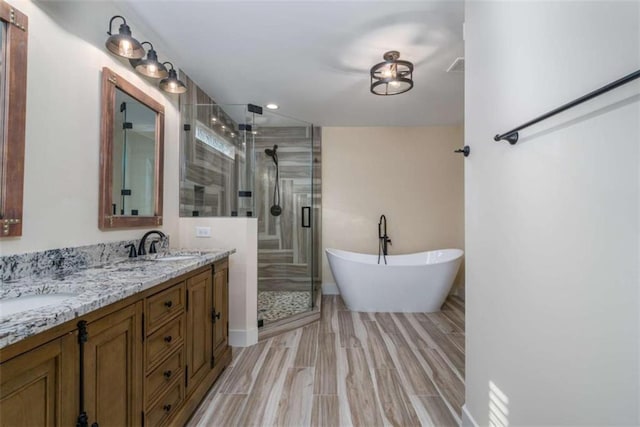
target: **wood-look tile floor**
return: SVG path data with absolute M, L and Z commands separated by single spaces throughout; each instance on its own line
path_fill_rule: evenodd
M 322 319 L 315 323 L 234 352 L 234 360 L 222 375 L 189 422 L 189 426 L 415 426 L 421 425 L 458 426 L 464 400 L 465 357 L 464 352 L 464 302 L 456 297 L 450 297 L 439 313 L 420 314 L 350 312 L 338 296 L 323 296 Z

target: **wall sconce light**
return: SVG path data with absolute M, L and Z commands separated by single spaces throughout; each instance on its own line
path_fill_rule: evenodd
M 146 41 L 141 43 L 132 37 L 130 28 L 127 24 L 125 18 L 119 15 L 114 15 L 109 22 L 108 38 L 105 44 L 108 50 L 114 54 L 121 57 L 128 58 L 131 65 L 136 71 L 145 76 L 156 79 L 162 79 L 159 84 L 160 89 L 166 92 L 178 94 L 185 93 L 187 89 L 186 85 L 177 78 L 177 73 L 172 63 L 168 62 L 160 63 L 156 52 L 151 42 Z M 112 26 L 113 22 L 116 18 L 120 18 L 123 22 L 119 28 L 119 34 L 115 35 L 112 34 Z M 149 44 L 149 49 L 146 53 L 146 58 L 142 59 L 145 55 L 144 44 Z M 168 71 L 164 64 L 169 64 L 171 67 Z
M 159 87 L 166 92 L 179 94 L 184 93 L 188 90 L 185 84 L 177 78 L 177 73 L 174 68 L 173 64 L 170 62 L 165 62 L 161 65 L 169 64 L 172 68 L 168 70 L 168 76 L 160 81 Z
M 400 53 L 396 51 L 388 51 L 383 56 L 385 62 L 379 63 L 373 66 L 370 71 L 371 81 L 370 91 L 374 94 L 379 95 L 394 95 L 406 92 L 413 87 L 412 73 L 413 71 L 413 65 L 410 61 L 399 60 Z
M 147 52 L 147 57 L 144 59 L 130 59 L 129 61 L 136 71 L 145 76 L 156 79 L 168 77 L 168 72 L 165 66 L 158 61 L 157 53 L 150 42 L 146 41 L 141 43 L 141 45 L 149 44 L 150 48 Z
M 118 15 L 112 17 L 109 23 L 109 31 L 106 33 L 110 36 L 107 40 L 105 44 L 108 50 L 116 55 L 126 58 L 133 59 L 139 59 L 144 57 L 144 49 L 141 44 L 134 38 L 132 36 L 130 28 L 126 23 L 125 17 Z M 119 33 L 116 35 L 112 34 L 112 23 L 117 18 L 123 19 L 123 23 L 119 26 Z

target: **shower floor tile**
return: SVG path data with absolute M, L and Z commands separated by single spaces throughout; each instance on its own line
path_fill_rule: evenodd
M 310 291 L 258 291 L 258 319 L 262 319 L 266 322 L 270 322 L 288 317 L 292 315 L 302 313 L 310 310 Z

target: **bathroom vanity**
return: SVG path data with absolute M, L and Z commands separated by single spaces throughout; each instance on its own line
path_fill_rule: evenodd
M 146 257 L 135 261 L 128 260 L 75 272 L 64 278 L 22 279 L 7 285 L 24 294 L 34 293 L 33 287 L 43 295 L 59 292 L 71 296 L 60 303 L 7 316 L 0 313 L 0 417 L 3 425 L 56 425 L 143 426 L 184 425 L 222 371 L 231 362 L 231 351 L 228 343 L 228 258 L 232 250 Z

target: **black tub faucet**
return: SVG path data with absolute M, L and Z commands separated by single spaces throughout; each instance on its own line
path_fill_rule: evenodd
M 392 245 L 391 239 L 388 237 L 386 227 L 387 229 L 387 222 L 386 217 L 383 213 L 380 218 L 378 225 L 379 250 L 378 257 L 378 265 L 380 262 L 380 256 L 383 255 L 384 263 L 387 264 L 386 259 L 388 252 L 388 245 Z
M 138 255 L 146 255 L 146 251 L 145 246 L 147 237 L 150 235 L 155 234 L 159 235 L 161 239 L 165 237 L 166 237 L 164 233 L 159 230 L 153 230 L 146 232 L 141 239 L 139 244 L 138 251 Z M 150 250 L 151 254 L 155 252 L 155 245 L 152 245 L 152 247 Z

